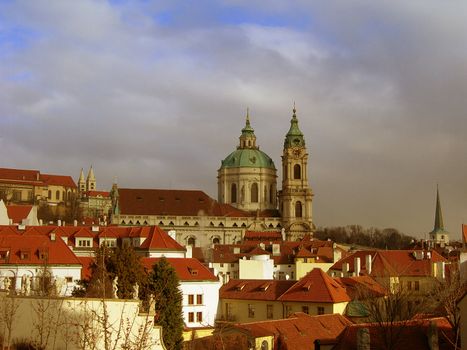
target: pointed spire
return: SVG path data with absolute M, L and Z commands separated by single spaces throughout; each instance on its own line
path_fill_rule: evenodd
M 91 181 L 89 180 L 94 181 L 95 179 L 95 178 L 92 165 L 91 166 L 88 173 L 87 178 L 88 181 Z
M 84 182 L 84 172 L 82 167 L 81 170 L 78 182 Z
M 242 135 L 249 134 L 254 134 L 254 129 L 251 127 L 249 115 L 249 108 L 247 107 L 246 121 L 245 126 L 242 130 Z
M 298 124 L 298 120 L 296 114 L 296 108 L 295 103 L 294 101 L 293 110 L 293 114 L 292 116 L 290 129 L 286 135 L 284 143 L 284 148 L 295 147 L 304 147 L 305 145 L 305 141 L 303 135 L 303 134 L 299 128 Z
M 244 149 L 247 148 L 252 149 L 256 149 L 256 137 L 254 133 L 254 129 L 252 128 L 250 123 L 249 108 L 247 108 L 245 127 L 242 129 L 242 133 L 240 137 L 240 144 L 238 148 Z
M 438 184 L 437 186 L 437 193 L 436 204 L 435 217 L 434 230 L 432 231 L 444 231 L 444 227 L 442 213 L 440 201 L 439 191 Z

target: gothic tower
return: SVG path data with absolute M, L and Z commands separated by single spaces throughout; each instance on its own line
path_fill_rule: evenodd
M 78 181 L 78 190 L 80 194 L 81 194 L 86 191 L 86 182 L 85 182 L 83 169 L 82 167 Z
M 312 201 L 313 193 L 308 180 L 307 166 L 308 164 L 308 155 L 303 134 L 299 129 L 295 106 L 294 105 L 290 128 L 285 137 L 282 159 L 282 189 L 279 193 L 279 209 L 282 220 L 282 226 L 285 230 L 288 240 L 295 240 L 302 237 L 307 233 L 311 233 L 313 229 L 312 216 Z
M 92 191 L 96 190 L 96 181 L 93 170 L 92 165 L 91 166 L 88 173 L 86 183 L 86 190 L 88 191 Z
M 446 231 L 444 227 L 441 205 L 438 186 L 437 188 L 436 197 L 435 219 L 433 230 L 429 233 L 430 239 L 434 246 L 435 245 L 439 244 L 442 246 L 449 243 L 449 232 Z

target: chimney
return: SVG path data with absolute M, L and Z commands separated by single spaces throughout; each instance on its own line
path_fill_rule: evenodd
M 43 220 L 41 219 L 39 219 L 39 225 L 42 226 L 43 224 Z
M 65 220 L 63 220 L 62 225 L 62 226 L 66 226 L 66 224 Z
M 189 246 L 186 246 L 186 256 L 184 257 L 188 258 L 192 258 L 193 253 L 192 255 L 193 247 L 191 245 L 187 245 Z
M 9 225 L 13 225 L 13 219 L 10 218 L 9 221 Z
M 57 224 L 57 226 L 61 226 L 61 221 L 62 220 L 58 219 Z
M 77 224 L 77 221 L 76 218 L 73 222 L 73 226 L 75 226 L 76 228 Z
M 368 275 L 370 275 L 372 271 L 372 257 L 369 253 L 365 258 L 365 264 L 366 270 Z
M 274 243 L 273 242 L 272 247 L 273 256 L 278 256 L 282 255 L 280 253 L 280 244 Z
M 370 336 L 369 329 L 367 328 L 359 328 L 357 334 L 357 350 L 370 350 Z
M 360 275 L 361 267 L 361 261 L 360 257 L 355 257 L 354 260 L 354 268 L 355 276 L 359 276 Z
M 438 331 L 436 323 L 433 321 L 431 321 L 429 327 L 427 336 L 428 340 L 428 345 L 430 350 L 439 350 L 438 333 Z
M 50 235 L 50 239 L 51 241 L 55 241 L 56 237 L 56 236 L 55 232 L 51 232 Z
M 347 262 L 348 263 L 343 263 L 342 269 L 343 275 L 343 277 L 348 277 L 349 267 L 349 263 Z

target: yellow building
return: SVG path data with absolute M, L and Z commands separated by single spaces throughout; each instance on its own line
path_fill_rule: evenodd
M 351 300 L 344 287 L 320 269 L 315 269 L 298 281 L 282 280 L 232 280 L 222 287 L 219 293 L 220 299 L 220 308 L 218 313 L 222 319 L 241 323 L 286 318 L 296 311 L 311 315 L 334 314 L 334 313 L 343 314 L 348 303 Z
M 10 169 L 4 168 L 0 168 L 0 198 L 8 204 L 12 203 L 17 204 L 47 204 L 55 207 L 59 204 L 70 205 L 75 198 L 77 191 L 77 187 L 71 176 L 46 174 L 42 174 L 37 170 Z

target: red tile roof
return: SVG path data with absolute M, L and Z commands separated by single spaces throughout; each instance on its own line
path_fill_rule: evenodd
M 305 248 L 301 248 L 297 253 L 295 256 L 297 258 L 302 258 L 313 257 L 316 255 L 313 255 L 310 251 Z
M 119 192 L 119 203 L 120 213 L 124 215 L 172 215 L 195 216 L 203 215 L 214 216 L 243 217 L 250 216 L 251 214 L 244 212 L 226 204 L 221 204 L 216 201 L 203 192 L 195 190 L 174 190 L 152 189 L 132 189 L 122 188 L 118 190 Z
M 89 280 L 92 272 L 91 267 L 93 264 L 95 260 L 93 257 L 77 257 L 77 258 L 80 262 L 82 264 L 81 275 L 81 279 L 85 280 Z
M 106 191 L 86 191 L 82 193 L 84 194 L 83 195 L 87 197 L 102 197 L 106 198 L 110 196 L 110 192 Z
M 219 297 L 223 299 L 257 300 L 276 300 L 293 285 L 294 285 L 295 281 L 283 280 L 235 280 L 231 279 L 228 283 L 222 286 L 219 292 Z
M 9 218 L 13 220 L 13 223 L 17 224 L 21 224 L 22 220 L 27 218 L 33 206 L 31 205 L 7 205 L 7 213 Z
M 387 294 L 387 292 L 385 288 L 371 277 L 369 276 L 356 276 L 354 277 L 347 277 L 335 278 L 335 280 L 345 288 L 347 293 L 352 300 L 360 296 L 370 296 L 368 295 L 377 296 L 383 296 Z
M 197 259 L 193 258 L 166 258 L 169 263 L 176 271 L 177 275 L 182 282 L 203 281 L 218 281 L 218 279 L 207 267 L 200 263 Z M 141 261 L 143 265 L 148 272 L 152 270 L 154 264 L 156 264 L 161 258 L 142 258 Z
M 369 330 L 370 336 L 371 349 L 384 349 L 387 345 L 385 335 L 392 328 L 392 334 L 398 334 L 393 338 L 392 349 L 409 349 L 426 350 L 430 349 L 427 339 L 430 323 L 436 324 L 438 330 L 439 350 L 450 349 L 454 349 L 455 336 L 451 325 L 447 319 L 443 317 L 435 317 L 437 318 L 417 319 L 390 324 L 368 323 L 360 323 L 347 326 L 345 330 L 339 336 L 336 341 L 337 345 L 332 350 L 346 350 L 357 349 L 357 334 L 359 329 L 366 328 Z
M 60 175 L 42 174 L 40 176 L 42 181 L 46 184 L 49 185 L 62 186 L 70 188 L 77 188 L 76 184 L 72 178 L 71 176 Z
M 347 302 L 351 300 L 345 289 L 339 283 L 329 276 L 319 268 L 315 268 L 297 282 L 278 299 L 281 301 L 299 301 L 308 302 L 331 303 Z
M 310 316 L 303 313 L 294 313 L 289 318 L 285 319 L 238 324 L 233 327 L 245 331 L 253 337 L 258 337 L 271 335 L 274 336 L 274 349 L 278 348 L 292 350 L 306 350 L 313 349 L 314 340 L 324 338 L 336 338 L 348 326 L 352 324 L 348 319 L 341 315 L 337 314 L 314 316 Z
M 157 226 L 152 226 L 149 234 L 145 241 L 140 245 L 140 249 L 158 250 L 185 251 L 187 250 L 175 240 L 168 235 L 164 230 Z
M 432 262 L 447 262 L 447 260 L 434 250 L 427 251 L 415 250 L 369 250 L 367 251 L 358 251 L 340 260 L 333 265 L 329 270 L 342 270 L 343 263 L 349 263 L 349 272 L 355 272 L 354 262 L 356 257 L 360 257 L 361 267 L 361 272 L 367 273 L 366 260 L 366 255 L 372 255 L 372 261 L 371 276 L 382 276 L 386 275 L 395 276 L 426 276 L 431 275 L 432 267 Z M 424 253 L 423 259 L 418 259 L 414 256 L 415 252 Z M 431 255 L 430 259 L 427 255 Z
M 9 253 L 7 260 L 0 260 L 0 264 L 13 265 L 44 265 L 45 261 L 41 257 L 41 253 L 45 253 L 47 257 L 47 264 L 52 265 L 81 265 L 75 255 L 60 237 L 56 236 L 54 240 L 47 236 L 39 234 L 29 234 L 20 236 L 17 234 L 4 234 L 3 231 L 0 235 L 0 249 L 4 251 L 8 249 Z M 27 253 L 27 258 L 21 253 Z
M 0 168 L 0 179 L 2 180 L 25 181 L 32 182 L 36 182 L 40 181 L 40 172 L 37 170 L 26 170 L 18 169 Z

